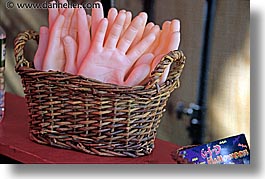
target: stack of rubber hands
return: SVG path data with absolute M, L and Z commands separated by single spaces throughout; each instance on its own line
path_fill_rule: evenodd
M 141 11 L 133 20 L 131 11 L 120 10 L 119 12 L 114 7 L 109 10 L 107 18 L 104 18 L 103 8 L 101 3 L 97 2 L 101 8 L 93 8 L 91 15 L 87 15 L 83 8 L 49 8 L 49 27 L 44 26 L 40 27 L 39 45 L 34 58 L 34 64 L 36 69 L 44 71 L 52 70 L 65 72 L 98 80 L 102 82 L 126 86 L 132 86 L 141 85 L 149 79 L 152 72 L 160 61 L 162 57 L 172 50 L 177 50 L 180 42 L 180 22 L 175 19 L 171 21 L 165 21 L 162 26 L 162 29 L 157 25 L 151 22 L 147 24 L 147 14 Z M 169 66 L 163 74 L 160 80 L 160 84 L 165 81 L 169 72 Z M 59 0 L 60 3 L 67 3 L 67 0 Z M 54 1 L 49 3 L 56 3 Z

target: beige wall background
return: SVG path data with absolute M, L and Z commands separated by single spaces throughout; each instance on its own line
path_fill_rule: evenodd
M 208 106 L 206 126 L 205 130 L 206 134 L 205 142 L 206 142 L 233 135 L 245 133 L 248 141 L 250 142 L 250 48 L 249 27 L 250 23 L 249 0 L 218 0 L 215 22 L 215 30 L 213 36 L 213 43 L 209 76 L 208 93 Z M 202 24 L 204 0 L 156 0 L 155 7 L 155 23 L 160 25 L 166 20 L 171 20 L 177 17 L 181 22 L 181 43 L 180 47 L 187 56 L 187 62 L 181 80 L 181 87 L 172 94 L 167 106 L 167 111 L 163 117 L 158 132 L 158 137 L 179 145 L 188 145 L 190 141 L 186 128 L 189 123 L 188 118 L 180 121 L 176 119 L 175 111 L 177 102 L 182 100 L 187 106 L 192 102 L 196 102 L 197 89 L 198 81 L 202 34 Z M 1 26 L 7 31 L 7 56 L 5 76 L 6 82 L 6 91 L 22 96 L 24 95 L 19 76 L 15 73 L 14 68 L 15 63 L 13 51 L 13 42 L 16 35 L 28 29 L 38 30 L 41 25 L 47 25 L 47 10 L 39 9 L 6 9 L 6 0 L 0 1 L 0 8 Z M 142 0 L 116 0 L 116 7 L 119 9 L 124 9 L 132 11 L 134 16 L 142 10 Z M 32 60 L 37 46 L 33 41 L 27 45 L 26 52 L 26 57 Z M 45 0 L 21 0 L 18 2 L 42 2 Z M 16 2 L 16 0 L 11 1 Z

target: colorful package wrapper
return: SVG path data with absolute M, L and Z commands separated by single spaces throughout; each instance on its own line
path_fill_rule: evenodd
M 197 146 L 190 148 L 180 150 L 179 153 L 182 157 L 192 163 L 197 164 L 250 164 L 250 150 L 244 134 L 239 134 L 241 135 L 234 136 L 227 138 L 215 141 L 210 143 Z

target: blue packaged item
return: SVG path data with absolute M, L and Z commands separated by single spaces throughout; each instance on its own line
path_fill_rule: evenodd
M 250 150 L 244 134 L 239 134 L 241 135 L 234 136 L 219 140 L 206 144 L 184 149 L 180 149 L 177 154 L 182 157 L 187 163 L 200 164 L 250 164 Z

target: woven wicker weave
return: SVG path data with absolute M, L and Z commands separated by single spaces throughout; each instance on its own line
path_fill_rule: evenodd
M 82 151 L 91 154 L 95 154 L 105 156 L 118 156 L 137 157 L 150 154 L 154 146 L 157 131 L 162 115 L 165 111 L 166 103 L 172 91 L 179 86 L 179 80 L 185 61 L 185 55 L 180 51 L 173 51 L 164 57 L 152 74 L 150 81 L 144 86 L 127 87 L 104 83 L 83 77 L 70 74 L 63 72 L 52 71 L 46 72 L 34 69 L 33 64 L 24 58 L 24 47 L 27 41 L 31 39 L 38 41 L 38 33 L 33 31 L 27 31 L 17 35 L 15 43 L 16 70 L 21 77 L 24 88 L 25 96 L 27 102 L 30 120 L 30 139 L 41 144 L 49 145 L 67 149 L 72 149 Z M 158 85 L 160 77 L 169 65 L 172 65 L 166 82 L 161 85 Z

